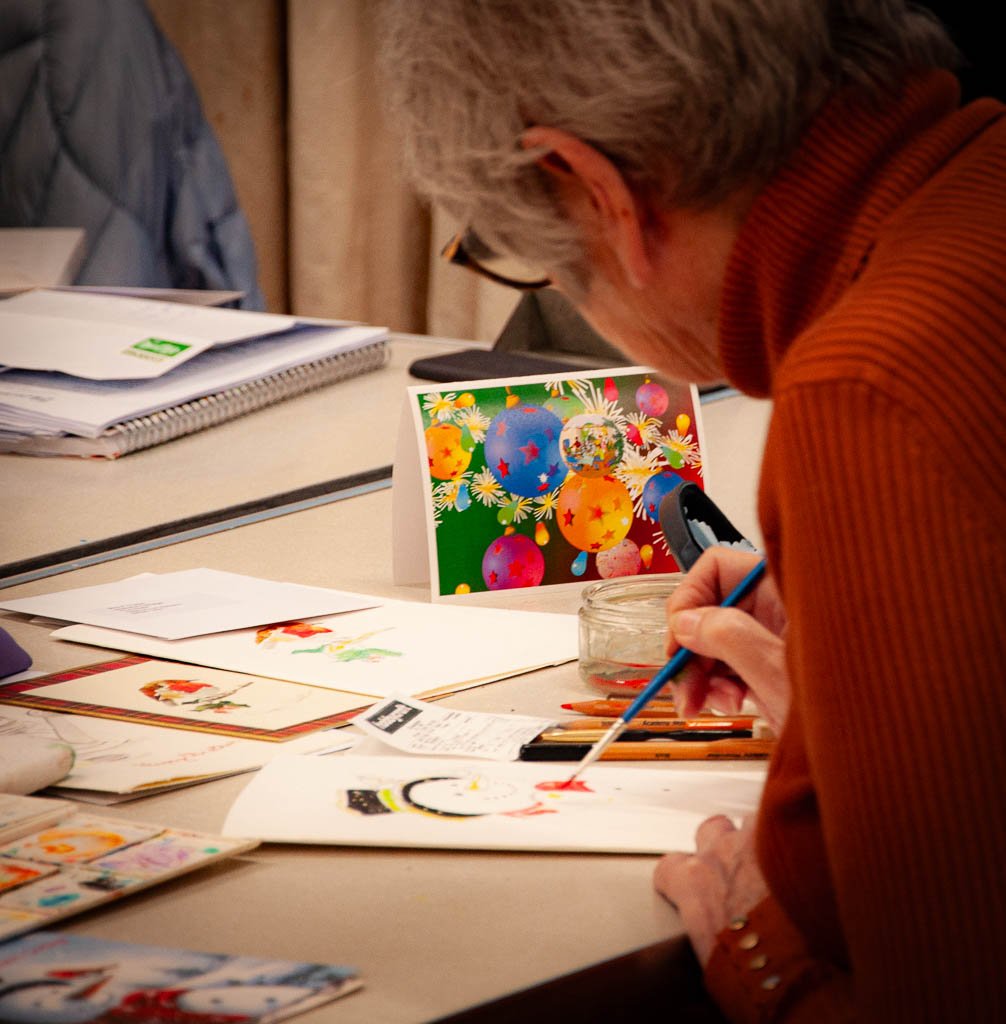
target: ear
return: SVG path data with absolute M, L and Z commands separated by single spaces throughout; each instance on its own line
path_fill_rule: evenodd
M 566 131 L 546 126 L 532 126 L 521 135 L 523 148 L 545 150 L 537 165 L 554 179 L 568 215 L 579 222 L 587 237 L 598 237 L 610 247 L 630 285 L 638 289 L 644 287 L 652 277 L 654 268 L 647 249 L 640 208 L 634 195 L 618 169 L 598 150 Z

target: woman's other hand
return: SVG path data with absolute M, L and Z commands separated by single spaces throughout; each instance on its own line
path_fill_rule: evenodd
M 668 853 L 658 862 L 654 876 L 655 888 L 678 909 L 698 960 L 705 967 L 718 935 L 732 920 L 745 914 L 765 897 L 767 888 L 754 856 L 752 837 L 752 822 L 748 818 L 738 830 L 727 817 L 720 815 L 705 820 L 696 832 L 696 854 Z

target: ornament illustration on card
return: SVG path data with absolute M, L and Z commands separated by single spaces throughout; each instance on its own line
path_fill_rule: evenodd
M 581 376 L 529 377 L 408 388 L 393 471 L 394 575 L 397 584 L 429 583 L 433 599 L 552 586 L 616 577 L 679 571 L 658 523 L 662 498 L 683 481 L 702 485 L 703 458 L 697 389 L 639 367 L 584 371 Z

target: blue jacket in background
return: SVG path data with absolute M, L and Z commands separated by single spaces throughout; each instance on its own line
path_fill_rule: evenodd
M 75 283 L 242 290 L 244 308 L 265 308 L 258 285 L 253 242 L 222 154 L 186 69 L 141 0 L 0 0 L 0 227 L 84 227 L 87 251 Z

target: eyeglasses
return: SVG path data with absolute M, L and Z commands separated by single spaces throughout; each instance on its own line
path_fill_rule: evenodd
M 450 263 L 464 267 L 496 283 L 521 290 L 537 290 L 548 286 L 551 281 L 515 259 L 495 253 L 470 228 L 455 235 L 441 251 L 441 256 Z

